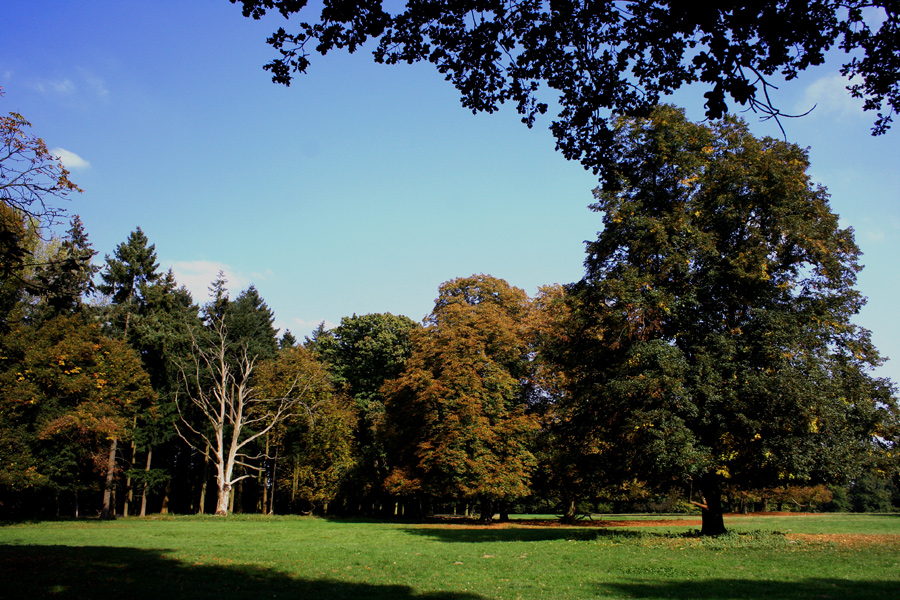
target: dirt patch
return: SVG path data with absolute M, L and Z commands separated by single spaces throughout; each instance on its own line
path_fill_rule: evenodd
M 506 522 L 495 522 L 488 524 L 481 523 L 480 521 L 468 519 L 444 519 L 421 525 L 426 528 L 432 527 L 437 528 L 447 527 L 469 529 L 527 528 L 549 528 L 572 527 L 602 528 L 615 527 L 647 527 L 670 526 L 690 526 L 701 527 L 701 519 L 669 519 L 647 520 L 613 520 L 591 519 L 579 520 L 575 525 L 569 525 L 558 519 L 525 519 Z
M 524 520 L 517 523 L 523 526 L 550 527 L 566 527 L 570 526 L 579 527 L 648 527 L 671 526 L 693 526 L 700 527 L 702 523 L 700 519 L 670 519 L 638 520 L 605 520 L 594 519 L 590 520 L 580 520 L 574 525 L 569 525 L 565 524 L 560 520 Z
M 823 544 L 832 543 L 838 546 L 854 549 L 875 546 L 890 546 L 900 548 L 900 535 L 882 534 L 792 534 L 786 534 L 787 539 L 807 543 L 818 543 Z
M 580 520 L 574 525 L 565 524 L 561 519 L 519 519 L 508 522 L 494 522 L 486 524 L 476 519 L 448 515 L 436 517 L 428 523 L 422 524 L 423 527 L 447 527 L 471 529 L 480 529 L 522 527 L 548 528 L 571 527 L 603 528 L 616 527 L 664 527 L 669 526 L 702 527 L 702 520 L 698 517 L 694 517 L 678 519 L 652 519 L 630 520 L 594 518 Z M 817 513 L 777 512 L 735 513 L 725 513 L 725 518 L 760 517 L 784 517 L 813 516 Z

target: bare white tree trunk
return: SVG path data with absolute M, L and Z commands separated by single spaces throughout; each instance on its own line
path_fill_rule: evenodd
M 228 512 L 232 505 L 231 502 L 231 496 L 232 488 L 231 484 L 226 483 L 224 484 L 220 483 L 218 487 L 217 504 L 215 514 L 219 516 L 227 516 Z

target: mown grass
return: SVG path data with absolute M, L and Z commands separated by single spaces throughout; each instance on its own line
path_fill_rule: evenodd
M 817 515 L 790 517 L 741 517 L 726 521 L 733 533 L 714 539 L 698 538 L 689 527 L 656 528 L 496 526 L 476 529 L 462 526 L 288 517 L 190 517 L 131 519 L 105 522 L 87 520 L 10 524 L 0 528 L 0 598 L 97 598 L 170 600 L 177 598 L 309 598 L 469 600 L 530 598 L 663 598 L 706 599 L 807 598 L 888 599 L 900 597 L 900 516 Z M 826 540 L 790 539 L 791 533 L 878 534 L 876 541 L 844 545 Z

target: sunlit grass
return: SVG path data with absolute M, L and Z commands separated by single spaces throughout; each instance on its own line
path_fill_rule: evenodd
M 522 525 L 469 528 L 465 526 L 286 517 L 182 517 L 17 524 L 0 527 L 0 571 L 2 598 L 151 598 L 159 600 L 178 598 L 415 598 L 471 600 L 482 598 L 818 598 L 823 597 L 860 599 L 897 597 L 900 581 L 900 516 L 815 515 L 788 517 L 744 517 L 727 519 L 731 534 L 713 540 L 697 537 L 691 528 L 541 527 Z M 817 538 L 794 539 L 793 534 L 857 534 L 853 546 Z M 879 534 L 878 538 L 861 538 L 858 534 Z

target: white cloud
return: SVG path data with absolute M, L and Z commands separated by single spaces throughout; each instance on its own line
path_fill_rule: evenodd
M 97 100 L 106 101 L 109 95 L 109 90 L 104 79 L 87 69 L 77 68 L 72 76 L 53 79 L 46 78 L 33 80 L 27 84 L 30 88 L 42 94 L 66 97 L 70 101 L 88 102 Z
M 820 78 L 806 88 L 802 99 L 795 109 L 798 114 L 806 112 L 815 106 L 813 114 L 843 117 L 855 117 L 864 115 L 862 108 L 863 104 L 862 100 L 851 96 L 850 92 L 846 89 L 848 85 L 855 84 L 858 80 L 848 80 L 840 75 L 836 74 Z
M 50 153 L 58 158 L 65 168 L 72 170 L 76 170 L 85 169 L 90 167 L 90 163 L 75 153 L 62 148 L 57 147 L 50 150 Z
M 195 302 L 203 305 L 209 298 L 209 288 L 212 282 L 217 279 L 219 272 L 223 272 L 227 282 L 226 286 L 233 298 L 242 290 L 249 286 L 251 282 L 250 278 L 234 270 L 228 265 L 219 262 L 200 260 L 196 261 L 175 261 L 170 264 L 179 285 L 184 285 L 190 292 Z
M 66 78 L 64 79 L 38 81 L 30 85 L 32 88 L 41 93 L 53 93 L 66 95 L 74 92 L 76 87 L 71 79 Z
M 79 72 L 82 78 L 89 88 L 94 92 L 96 96 L 102 99 L 106 99 L 109 95 L 109 91 L 103 78 L 94 75 L 85 69 L 79 69 Z

